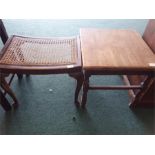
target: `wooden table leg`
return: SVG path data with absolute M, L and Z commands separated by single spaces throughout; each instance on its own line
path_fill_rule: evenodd
M 85 108 L 85 107 L 87 100 L 87 95 L 89 87 L 89 78 L 90 76 L 89 75 L 85 75 L 84 81 L 83 84 L 83 91 L 82 100 L 81 107 L 84 108 Z
M 11 110 L 11 106 L 8 101 L 5 97 L 3 93 L 0 91 L 0 103 L 4 110 L 7 111 Z
M 13 106 L 16 107 L 18 106 L 18 101 L 15 95 L 9 86 L 4 77 L 1 77 L 0 81 L 1 79 L 1 86 L 4 90 L 7 94 L 8 93 L 13 100 L 14 101 Z
M 82 72 L 78 72 L 80 73 L 75 73 L 69 74 L 69 76 L 75 79 L 77 83 L 76 86 L 75 92 L 75 96 L 74 101 L 76 106 L 79 106 L 80 104 L 78 100 L 79 94 L 80 91 L 83 84 L 84 76 Z
M 22 79 L 23 78 L 23 74 L 17 74 L 18 79 Z
M 142 101 L 144 96 L 147 92 L 150 87 L 154 81 L 155 79 L 153 76 L 148 76 L 142 85 L 142 88 L 137 94 L 133 100 L 134 101 L 130 101 L 132 102 L 128 105 L 131 107 L 137 107 L 141 105 L 141 101 Z

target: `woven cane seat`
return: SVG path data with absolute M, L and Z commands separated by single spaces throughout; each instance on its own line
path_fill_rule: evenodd
M 9 42 L 7 46 L 3 52 L 0 61 L 0 66 L 18 66 L 23 67 L 21 66 L 34 67 L 40 66 L 38 67 L 45 66 L 49 67 L 64 66 L 76 66 L 78 62 L 79 57 L 78 52 L 79 51 L 78 46 L 78 41 L 77 37 L 65 38 L 52 38 L 48 39 L 44 38 L 32 38 L 17 36 L 13 36 Z

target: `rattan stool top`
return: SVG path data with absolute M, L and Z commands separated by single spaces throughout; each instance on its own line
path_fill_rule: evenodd
M 23 69 L 27 68 L 27 70 L 30 69 L 35 69 L 36 67 L 36 70 L 43 68 L 43 69 L 48 68 L 57 68 L 55 69 L 64 68 L 73 68 L 80 65 L 79 62 L 80 57 L 79 48 L 78 38 L 77 37 L 65 38 L 52 38 L 48 39 L 44 38 L 32 38 L 17 36 L 12 36 L 11 38 L 6 44 L 2 51 L 2 55 L 0 59 L 0 69 L 5 69 L 10 68 L 8 69 L 14 68 L 22 70 Z

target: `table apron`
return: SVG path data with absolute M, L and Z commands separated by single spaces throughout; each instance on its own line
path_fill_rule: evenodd
M 84 70 L 84 75 L 90 76 L 93 75 L 142 75 L 155 76 L 155 71 L 149 71 L 151 70 L 146 71 L 148 70 L 142 71 L 141 70 L 135 71 L 136 70 L 130 71 L 124 71 L 126 70 L 118 71 L 111 71 L 107 70 L 103 71 L 97 70 L 99 71 L 95 70 L 97 71 L 93 70 Z

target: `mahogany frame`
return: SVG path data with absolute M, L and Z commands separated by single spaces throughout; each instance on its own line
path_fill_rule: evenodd
M 4 91 L 2 98 L 3 96 L 4 98 L 7 92 L 12 98 L 14 102 L 13 106 L 16 107 L 18 106 L 18 101 L 15 95 L 12 90 L 11 91 L 10 85 L 13 79 L 15 73 L 16 74 L 18 75 L 18 78 L 22 78 L 23 73 L 24 74 L 29 75 L 29 74 L 38 75 L 57 74 L 69 74 L 69 76 L 75 79 L 77 84 L 76 85 L 74 101 L 76 106 L 79 106 L 78 96 L 82 86 L 84 77 L 83 78 L 82 67 L 81 54 L 80 45 L 80 41 L 78 36 L 77 39 L 77 62 L 71 66 L 66 65 L 52 66 L 48 65 L 44 66 L 40 65 L 40 66 L 20 65 L 14 65 L 0 64 L 0 74 L 13 74 L 13 76 L 11 78 L 9 83 L 7 83 L 4 76 L 2 76 L 0 77 L 1 81 L 0 84 Z M 8 37 L 3 23 L 1 19 L 0 21 L 1 27 L 0 31 L 1 37 L 5 44 L 3 48 L 2 49 L 0 57 L 1 58 L 6 51 L 12 40 L 14 36 L 11 36 L 8 40 Z M 6 103 L 2 103 L 3 108 L 6 110 L 10 110 L 7 106 L 9 103 L 5 100 L 8 100 L 6 98 L 2 101 L 6 101 Z M 72 38 L 70 37 L 62 37 L 65 38 Z M 6 105 L 6 108 L 4 108 L 4 105 Z

